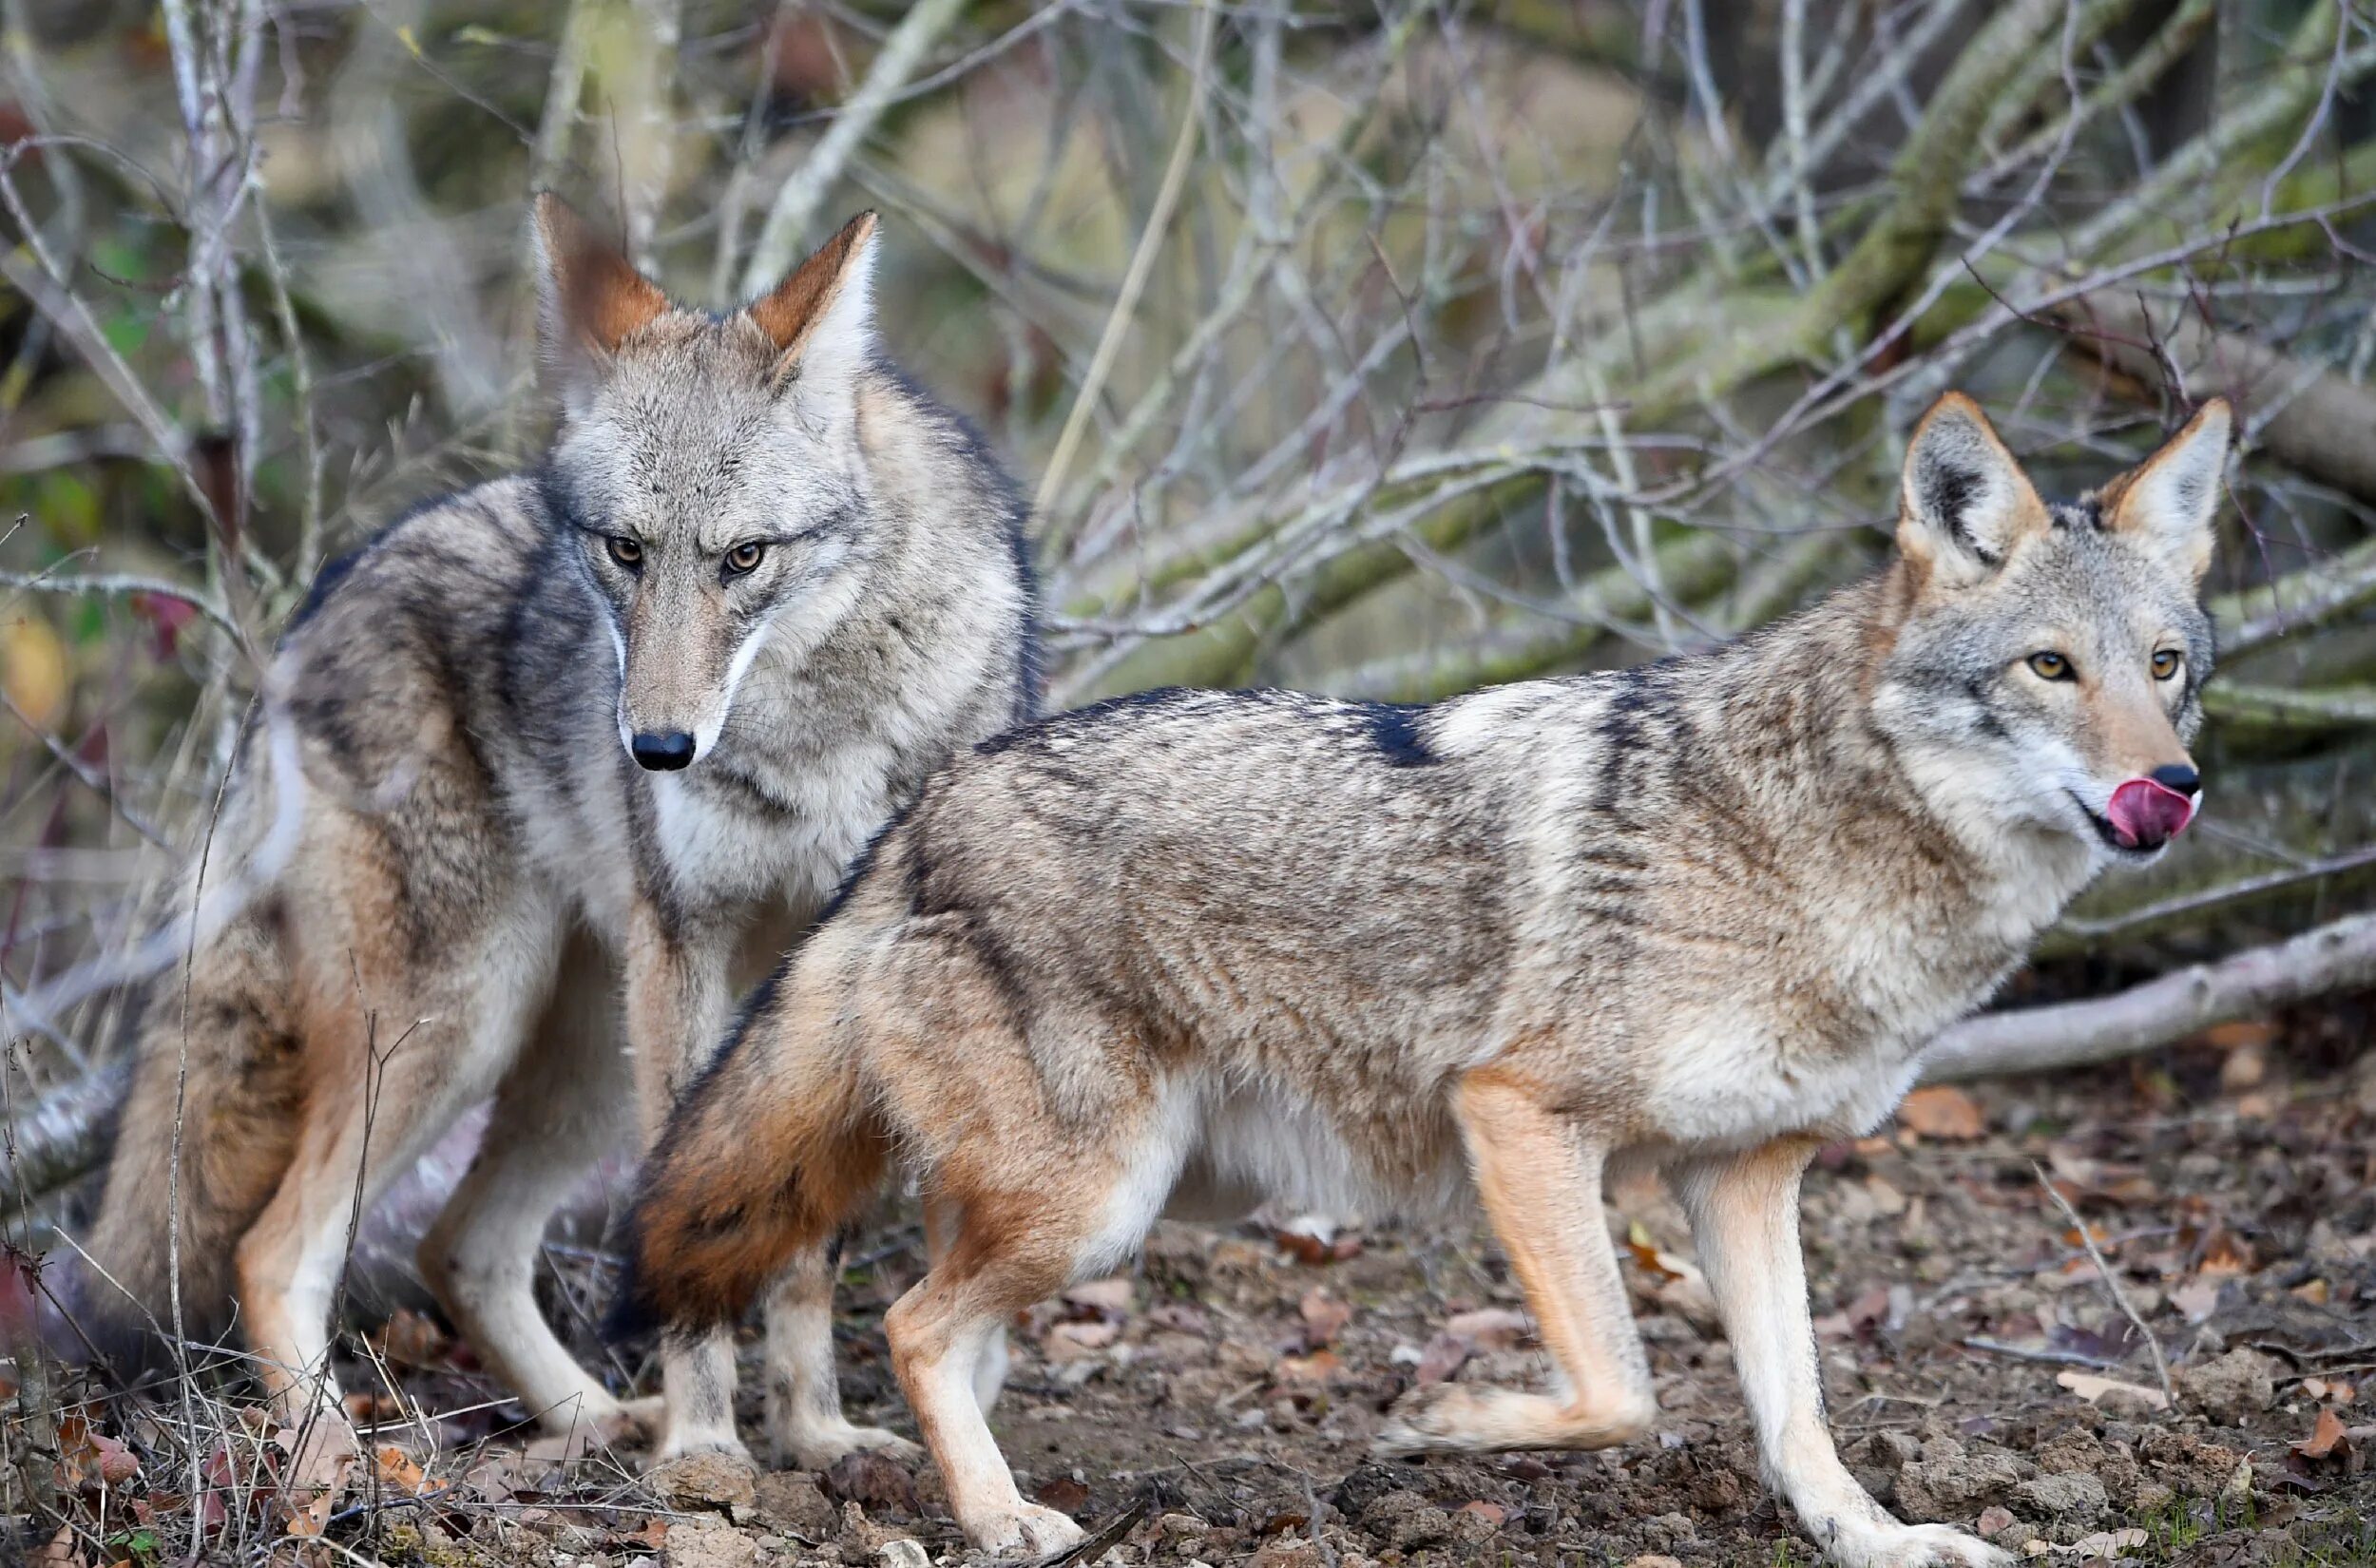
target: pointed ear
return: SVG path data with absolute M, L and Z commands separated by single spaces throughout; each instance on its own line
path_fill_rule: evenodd
M 2022 539 L 2047 526 L 2049 514 L 2029 480 L 1976 403 L 1961 392 L 1945 393 L 1923 417 L 1909 444 L 1903 473 L 1898 541 L 1902 553 L 1948 586 L 1979 583 L 1996 569 Z
M 873 337 L 872 285 L 878 225 L 876 215 L 870 210 L 855 217 L 772 291 L 746 308 L 746 314 L 778 351 L 773 375 L 778 387 L 796 381 L 809 386 L 846 387 L 871 355 Z
M 540 340 L 548 364 L 572 380 L 602 367 L 626 338 L 649 324 L 670 307 L 663 292 L 633 267 L 620 252 L 559 197 L 546 191 L 534 198 L 532 225 L 538 287 Z
M 2232 414 L 2227 399 L 2215 397 L 2203 405 L 2183 428 L 2144 462 L 2105 488 L 2099 498 L 2108 529 L 2130 536 L 2199 582 L 2208 571 L 2216 539 L 2212 526 L 2217 510 L 2232 428 Z

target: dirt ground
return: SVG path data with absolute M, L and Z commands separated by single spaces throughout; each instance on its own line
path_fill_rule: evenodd
M 1827 1151 L 1809 1182 L 1804 1229 L 1833 1425 L 1848 1464 L 1902 1518 L 1951 1521 L 2047 1563 L 2323 1564 L 2376 1561 L 2376 1052 L 2360 1049 L 2369 1014 L 2348 1010 L 2224 1030 L 2161 1056 L 2082 1073 L 1919 1094 L 1887 1136 Z M 1677 1210 L 1654 1182 L 1614 1192 L 1609 1209 L 1664 1412 L 1654 1436 L 1612 1452 L 1379 1463 L 1366 1446 L 1399 1392 L 1437 1377 L 1533 1384 L 1544 1372 L 1505 1265 L 1487 1241 L 1356 1224 L 1161 1228 L 1133 1273 L 1078 1290 L 1016 1324 L 1012 1373 L 993 1424 L 1025 1492 L 1100 1527 L 1115 1563 L 1226 1562 L 1347 1568 L 1376 1562 L 1778 1564 L 1818 1560 L 1815 1546 L 1761 1487 L 1744 1409 Z M 967 1557 L 932 1471 L 869 1456 L 817 1477 L 699 1460 L 640 1477 L 630 1455 L 562 1463 L 505 1437 L 509 1411 L 432 1323 L 404 1315 L 375 1338 L 388 1379 L 384 1460 L 363 1491 L 297 1522 L 335 1544 L 272 1542 L 288 1521 L 262 1502 L 214 1526 L 247 1559 L 296 1555 L 325 1562 L 749 1565 L 768 1562 L 921 1563 Z M 914 1431 L 888 1370 L 881 1311 L 921 1271 L 917 1233 L 894 1223 L 852 1250 L 840 1332 L 845 1393 L 854 1418 Z M 2078 1212 L 2133 1309 L 2166 1351 L 2178 1405 L 2167 1410 L 2151 1354 L 2040 1175 Z M 119 1522 L 187 1506 L 162 1483 L 145 1506 L 138 1479 L 118 1489 Z

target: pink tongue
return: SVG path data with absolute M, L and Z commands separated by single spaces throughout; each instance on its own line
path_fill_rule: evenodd
M 2127 781 L 2115 791 L 2108 805 L 2108 816 L 2122 843 L 2127 847 L 2156 846 L 2177 835 L 2188 824 L 2195 809 L 2192 799 L 2152 780 L 2139 778 Z

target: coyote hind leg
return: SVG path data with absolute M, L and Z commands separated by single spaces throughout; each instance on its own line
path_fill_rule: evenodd
M 1009 1200 L 1032 1228 L 1029 1237 L 976 1226 L 890 1310 L 885 1321 L 896 1373 L 944 1480 L 952 1512 L 973 1545 L 990 1553 L 1037 1555 L 1063 1550 L 1084 1539 L 1080 1525 L 1063 1513 L 1024 1500 L 987 1425 L 976 1393 L 976 1368 L 1008 1317 L 1062 1289 L 1068 1282 L 1071 1259 L 1090 1230 L 1084 1223 L 1069 1234 L 1056 1216 L 1019 1194 Z
M 809 1249 L 795 1258 L 768 1299 L 766 1312 L 766 1424 L 777 1465 L 820 1471 L 851 1451 L 882 1450 L 906 1460 L 922 1457 L 916 1445 L 884 1428 L 856 1426 L 846 1418 L 840 1405 L 834 1352 L 831 1308 L 836 1270 L 826 1249 Z
M 478 1156 L 417 1249 L 420 1271 L 453 1323 L 543 1426 L 558 1435 L 607 1440 L 623 1436 L 629 1411 L 570 1354 L 537 1306 L 534 1286 L 541 1243 L 550 1214 L 601 1153 L 626 1144 L 631 1135 L 632 1087 L 615 1027 L 604 959 L 581 935 L 566 947 L 555 991 L 525 1051 L 503 1080 Z
M 1559 1394 L 1542 1394 L 1470 1385 L 1438 1384 L 1415 1389 L 1396 1403 L 1376 1444 L 1386 1453 L 1608 1447 L 1646 1432 L 1657 1411 L 1647 1365 L 1601 1214 L 1602 1151 L 1583 1140 L 1570 1119 L 1545 1106 L 1528 1087 L 1487 1073 L 1474 1073 L 1461 1082 L 1455 1110 L 1485 1207 L 1566 1386 Z

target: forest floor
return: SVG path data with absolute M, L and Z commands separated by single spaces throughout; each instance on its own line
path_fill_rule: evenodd
M 2376 1052 L 2362 1050 L 2366 1013 L 2349 1011 L 2229 1028 L 2162 1055 L 2081 1073 L 1919 1093 L 1885 1136 L 1827 1151 L 1808 1181 L 1804 1232 L 1832 1425 L 1848 1465 L 1902 1518 L 1954 1522 L 2043 1563 L 2308 1565 L 2376 1560 Z M 1611 1452 L 1377 1463 L 1366 1449 L 1395 1395 L 1430 1378 L 1536 1385 L 1545 1370 L 1504 1262 L 1483 1236 L 1447 1238 L 1380 1227 L 1161 1227 L 1134 1272 L 1077 1290 L 1014 1326 L 1011 1375 L 992 1423 L 1025 1493 L 1107 1530 L 1113 1563 L 1254 1561 L 1277 1568 L 1463 1561 L 1679 1565 L 1813 1563 L 1817 1548 L 1762 1488 L 1740 1393 L 1673 1201 L 1653 1181 L 1614 1191 L 1609 1210 L 1662 1409 L 1654 1435 Z M 450 1413 L 380 1430 L 383 1457 L 366 1492 L 313 1513 L 329 1544 L 271 1540 L 287 1519 L 204 1502 L 248 1560 L 297 1556 L 327 1563 L 682 1564 L 689 1568 L 816 1561 L 909 1567 L 967 1557 L 932 1469 L 867 1455 L 822 1475 L 759 1474 L 712 1457 L 640 1477 L 630 1456 L 561 1463 L 503 1438 L 507 1410 L 457 1345 L 409 1313 L 376 1338 L 402 1411 Z M 893 1224 L 852 1250 L 840 1329 L 844 1392 L 853 1419 L 914 1430 L 889 1371 L 881 1311 L 922 1270 L 919 1237 Z M 116 1488 L 116 1524 L 62 1543 L 58 1562 L 142 1561 L 137 1521 L 187 1504 L 133 1478 Z M 2083 1218 L 2127 1299 L 2119 1305 L 2041 1174 Z M 2166 1350 L 2178 1401 L 2172 1409 L 2130 1309 Z M 757 1390 L 745 1390 L 744 1430 L 757 1431 Z

